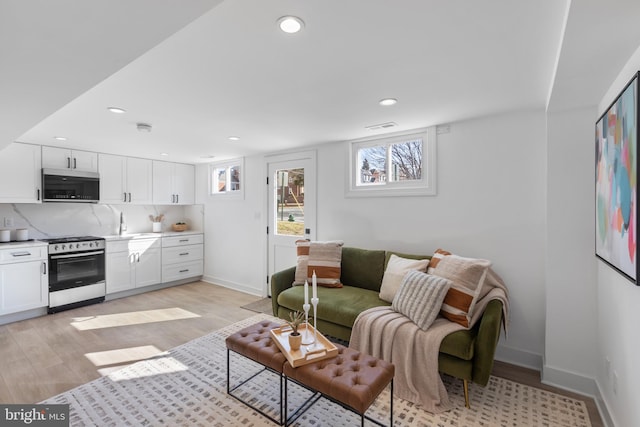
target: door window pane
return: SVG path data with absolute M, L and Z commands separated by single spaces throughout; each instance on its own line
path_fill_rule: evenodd
M 276 201 L 274 205 L 276 209 L 275 217 L 275 226 L 276 234 L 283 235 L 304 236 L 304 169 L 301 168 L 297 169 L 291 169 L 277 170 L 275 176 L 274 196 Z

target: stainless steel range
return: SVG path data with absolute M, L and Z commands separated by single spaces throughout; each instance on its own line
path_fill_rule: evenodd
M 49 239 L 41 239 L 49 243 L 48 249 L 49 257 L 49 305 L 48 312 L 53 313 L 77 307 L 104 301 L 106 292 L 105 281 L 105 240 L 102 238 L 89 236 Z

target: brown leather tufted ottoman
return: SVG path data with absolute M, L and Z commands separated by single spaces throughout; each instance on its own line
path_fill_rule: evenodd
M 283 366 L 287 361 L 285 357 L 273 341 L 270 334 L 271 329 L 279 327 L 282 324 L 269 321 L 263 321 L 243 329 L 233 334 L 226 338 L 227 354 L 227 393 L 281 426 L 284 422 L 283 409 Z M 234 387 L 230 388 L 230 350 L 250 359 L 262 365 L 267 369 L 275 373 L 279 376 L 280 384 L 280 415 L 279 420 L 275 418 L 236 396 L 232 392 L 263 372 L 263 369 Z
M 284 364 L 285 386 L 285 415 L 287 411 L 287 380 L 292 379 L 304 386 L 319 392 L 324 396 L 361 415 L 361 423 L 364 427 L 364 418 L 381 425 L 378 421 L 365 416 L 365 412 L 387 385 L 391 384 L 390 426 L 393 425 L 393 387 L 394 365 L 390 363 L 340 345 L 336 345 L 339 351 L 338 356 L 295 368 L 288 363 Z

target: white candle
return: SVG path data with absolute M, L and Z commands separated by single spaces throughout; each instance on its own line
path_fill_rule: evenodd
M 315 271 L 314 269 L 312 276 L 312 294 L 313 298 L 317 298 L 317 280 Z
M 308 296 L 308 281 L 305 280 L 304 287 L 304 304 L 308 304 L 309 303 Z

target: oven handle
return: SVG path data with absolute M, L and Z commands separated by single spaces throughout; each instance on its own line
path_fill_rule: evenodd
M 94 251 L 92 252 L 87 252 L 79 253 L 64 255 L 52 255 L 51 254 L 50 259 L 54 260 L 57 259 L 61 259 L 76 258 L 86 256 L 97 255 L 101 255 L 105 253 L 104 251 Z

